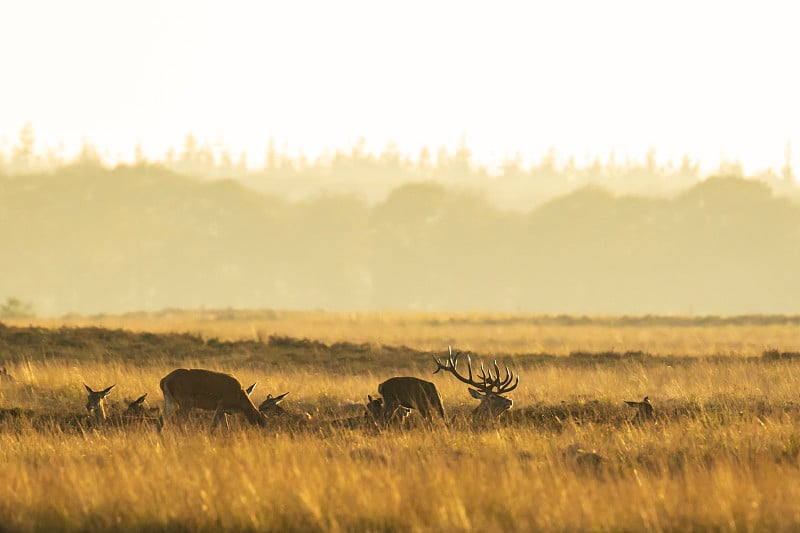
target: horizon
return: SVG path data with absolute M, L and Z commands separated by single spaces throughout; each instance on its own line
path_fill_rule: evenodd
M 402 152 L 392 140 L 380 150 L 368 149 L 371 144 L 363 136 L 351 145 L 324 149 L 313 157 L 301 151 L 291 154 L 286 145 L 280 147 L 270 138 L 265 144 L 266 148 L 256 157 L 245 151 L 235 153 L 227 146 L 196 137 L 192 132 L 187 133 L 182 142 L 169 145 L 161 155 L 152 156 L 144 153 L 140 145 L 133 147 L 131 157 L 114 156 L 86 138 L 75 152 L 66 152 L 63 142 L 56 146 L 42 145 L 36 138 L 36 131 L 32 124 L 26 123 L 12 142 L 6 136 L 0 137 L 0 165 L 14 166 L 16 157 L 30 156 L 33 170 L 52 170 L 88 159 L 107 168 L 145 164 L 156 164 L 168 167 L 172 164 L 179 163 L 182 157 L 201 156 L 208 167 L 222 168 L 227 164 L 246 175 L 269 169 L 270 150 L 274 150 L 271 155 L 296 170 L 311 166 L 330 167 L 336 157 L 378 161 L 394 157 L 411 166 L 423 166 L 423 152 L 434 169 L 443 163 L 442 157 L 450 158 L 466 155 L 471 171 L 484 171 L 491 176 L 502 176 L 505 165 L 513 165 L 524 172 L 545 166 L 552 167 L 555 173 L 563 173 L 570 165 L 582 171 L 596 165 L 604 169 L 622 169 L 641 168 L 651 165 L 654 170 L 673 171 L 687 164 L 696 170 L 699 178 L 721 175 L 752 177 L 772 173 L 780 177 L 791 176 L 796 183 L 798 179 L 794 172 L 794 151 L 791 143 L 786 142 L 782 159 L 764 167 L 748 168 L 738 159 L 720 158 L 717 162 L 704 161 L 686 154 L 676 159 L 665 159 L 653 146 L 644 153 L 619 157 L 614 150 L 607 154 L 580 157 L 576 154 L 559 152 L 555 147 L 550 147 L 537 159 L 525 159 L 518 153 L 489 162 L 477 158 L 475 152 L 464 137 L 451 149 L 448 145 L 432 146 L 424 145 L 418 153 Z M 23 138 L 26 134 L 33 144 L 26 147 Z M 31 169 L 25 169 L 8 175 L 31 173 Z

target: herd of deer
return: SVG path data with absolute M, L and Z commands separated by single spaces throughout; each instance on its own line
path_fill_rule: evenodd
M 164 411 L 144 407 L 145 394 L 130 403 L 118 422 L 131 421 L 147 421 L 156 423 L 160 431 L 167 422 L 176 417 L 184 423 L 192 409 L 212 411 L 211 432 L 219 425 L 228 428 L 227 414 L 241 413 L 251 425 L 266 426 L 272 422 L 284 425 L 308 424 L 311 420 L 310 414 L 288 412 L 279 404 L 289 392 L 274 397 L 270 394 L 257 408 L 250 397 L 256 383 L 245 389 L 235 377 L 229 374 L 203 369 L 180 369 L 172 371 L 159 381 L 164 398 Z M 328 424 L 353 426 L 362 423 L 380 427 L 401 423 L 415 410 L 426 423 L 447 422 L 441 396 L 434 383 L 414 377 L 392 377 L 378 386 L 379 397 L 369 396 L 363 416 L 331 421 Z M 470 357 L 467 353 L 467 375 L 458 372 L 459 353 L 450 350 L 445 363 L 433 356 L 437 367 L 433 374 L 443 370 L 469 386 L 468 390 L 471 396 L 480 402 L 471 415 L 475 421 L 497 418 L 513 406 L 512 400 L 504 396 L 519 385 L 519 374 L 513 374 L 506 366 L 504 376 L 496 361 L 488 370 L 481 364 L 480 373 L 474 375 Z M 97 391 L 84 384 L 88 394 L 86 408 L 100 425 L 110 422 L 103 402 L 115 385 Z M 625 401 L 638 410 L 632 421 L 641 422 L 653 419 L 654 413 L 648 397 L 641 402 Z

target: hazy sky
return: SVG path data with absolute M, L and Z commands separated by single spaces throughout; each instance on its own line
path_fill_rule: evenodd
M 538 158 L 550 147 L 582 159 L 593 154 L 638 157 L 654 146 L 661 160 L 686 153 L 714 166 L 723 158 L 742 160 L 747 170 L 781 166 L 787 141 L 800 153 L 800 24 L 792 2 L 604 1 L 501 2 L 255 1 L 142 0 L 130 1 L 90 0 L 0 0 L 0 134 L 9 148 L 26 122 L 32 122 L 39 143 L 54 146 L 61 141 L 70 154 L 85 140 L 112 154 L 129 158 L 138 142 L 152 156 L 161 156 L 169 145 L 179 147 L 188 131 L 203 140 L 250 152 L 250 162 L 259 164 L 268 139 L 312 156 L 327 148 L 350 147 L 362 136 L 376 152 L 393 140 L 405 152 L 416 155 L 422 145 L 454 147 L 463 136 L 480 161 L 500 160 L 519 151 L 524 158 Z

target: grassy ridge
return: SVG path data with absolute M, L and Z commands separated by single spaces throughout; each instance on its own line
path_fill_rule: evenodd
M 642 352 L 655 355 L 696 356 L 726 355 L 759 356 L 766 350 L 785 352 L 800 352 L 800 315 L 760 315 L 721 317 L 651 316 L 636 317 L 588 316 L 453 312 L 345 312 L 249 310 L 168 310 L 156 313 L 132 313 L 124 315 L 74 316 L 45 319 L 6 319 L 8 326 L 44 328 L 42 337 L 62 328 L 100 328 L 143 333 L 137 344 L 152 338 L 152 334 L 190 334 L 188 350 L 205 350 L 204 344 L 251 340 L 263 346 L 272 337 L 310 338 L 328 345 L 340 343 L 408 347 L 418 351 L 443 353 L 448 345 L 489 354 L 548 354 L 562 356 L 577 352 Z M 122 358 L 131 351 L 138 357 L 168 356 L 123 345 Z M 107 343 L 103 339 L 96 351 L 102 352 Z M 15 347 L 0 345 L 5 352 Z M 236 349 L 249 350 L 244 343 Z M 166 346 L 172 346 L 175 337 Z
M 272 329 L 250 317 L 223 336 L 211 337 L 196 320 L 159 321 L 163 334 L 133 328 L 122 330 L 75 324 L 57 328 L 0 326 L 0 352 L 15 382 L 0 382 L 0 463 L 6 483 L 0 484 L 0 528 L 15 531 L 55 530 L 312 531 L 577 531 L 796 530 L 800 525 L 795 503 L 800 495 L 800 360 L 790 339 L 798 327 L 791 319 L 669 325 L 645 320 L 632 325 L 619 321 L 534 324 L 523 317 L 514 319 L 551 337 L 567 353 L 510 350 L 528 338 L 512 325 L 492 345 L 498 322 L 469 316 L 391 315 L 343 318 L 337 315 L 299 315 L 292 327 Z M 122 410 L 125 400 L 147 392 L 151 407 L 161 404 L 158 380 L 176 365 L 209 367 L 234 372 L 244 384 L 259 380 L 254 399 L 289 390 L 286 409 L 311 412 L 318 421 L 344 416 L 389 376 L 406 373 L 434 380 L 454 421 L 436 432 L 417 427 L 381 433 L 359 430 L 254 430 L 234 417 L 230 434 L 208 436 L 206 413 L 188 430 L 169 429 L 160 435 L 150 427 L 95 428 L 85 425 L 83 381 L 96 388 L 115 383 L 110 411 Z M 474 405 L 464 385 L 447 376 L 433 374 L 427 342 L 444 329 L 458 334 L 465 344 L 485 347 L 478 357 L 496 356 L 522 375 L 512 410 L 496 424 L 474 426 L 467 418 Z M 621 401 L 649 395 L 657 410 L 655 424 L 630 424 L 633 411 Z M 308 324 L 323 324 L 321 341 L 287 334 L 312 329 Z M 576 446 L 603 457 L 597 466 L 573 453 Z M 405 347 L 379 342 L 414 330 Z M 614 337 L 639 339 L 637 344 L 603 345 Z M 721 351 L 717 340 L 701 344 L 715 335 L 722 337 L 730 350 Z M 348 341 L 353 324 L 366 333 Z M 698 346 L 693 354 L 680 353 L 682 345 Z M 41 423 L 42 417 L 75 423 Z M 729 347 L 752 346 L 744 354 Z M 675 349 L 659 351 L 666 341 Z

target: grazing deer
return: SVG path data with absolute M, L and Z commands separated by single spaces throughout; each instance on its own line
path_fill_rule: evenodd
M 630 421 L 633 423 L 641 423 L 654 420 L 654 410 L 648 396 L 645 396 L 642 402 L 624 400 L 624 402 L 629 406 L 637 408 L 637 412 Z
M 90 396 L 87 402 L 87 410 L 90 402 L 93 406 L 90 411 L 94 411 L 97 420 L 100 421 L 96 414 L 101 412 L 101 416 L 104 422 L 114 425 L 128 425 L 132 422 L 148 422 L 160 425 L 163 424 L 163 417 L 158 407 L 146 407 L 144 403 L 149 393 L 145 393 L 133 401 L 125 400 L 129 404 L 120 417 L 119 413 L 107 413 L 104 408 L 99 402 L 104 398 L 98 396 L 103 393 L 92 391 L 87 387 Z M 246 393 L 250 394 L 256 386 L 256 382 L 246 389 Z M 109 391 L 113 386 L 105 391 Z
M 274 398 L 270 393 L 267 397 L 259 406 L 259 411 L 269 419 L 279 420 L 290 424 L 305 423 L 309 422 L 312 418 L 310 414 L 306 412 L 300 413 L 286 411 L 279 403 L 290 393 L 287 392 Z
M 432 421 L 436 417 L 446 419 L 441 397 L 434 383 L 414 377 L 393 377 L 381 383 L 378 387 L 378 391 L 383 398 L 383 404 L 380 408 L 374 399 L 370 398 L 368 409 L 375 413 L 382 412 L 384 422 L 388 422 L 397 415 L 398 409 L 402 408 L 417 410 L 425 421 Z
M 88 385 L 84 384 L 84 386 L 88 394 L 86 408 L 90 414 L 94 414 L 95 420 L 98 424 L 103 424 L 106 422 L 107 416 L 104 399 L 108 395 L 115 385 L 112 385 L 101 391 L 93 391 Z
M 211 423 L 211 433 L 218 423 L 228 428 L 226 413 L 242 413 L 252 425 L 266 426 L 266 418 L 256 407 L 251 400 L 248 393 L 233 375 L 202 369 L 185 369 L 181 368 L 171 372 L 161 380 L 160 385 L 165 400 L 164 415 L 165 422 L 176 412 L 183 421 L 192 409 L 196 408 L 214 412 Z
M 478 377 L 480 381 L 473 379 L 470 354 L 467 354 L 468 377 L 461 376 L 456 369 L 460 352 L 456 352 L 455 357 L 449 346 L 449 356 L 444 365 L 436 356 L 432 356 L 437 366 L 434 375 L 441 370 L 449 372 L 460 381 L 472 387 L 468 389 L 471 396 L 481 401 L 473 412 L 473 418 L 496 418 L 512 407 L 514 401 L 501 395 L 513 391 L 519 384 L 519 374 L 513 375 L 505 366 L 505 378 L 500 378 L 500 368 L 495 360 L 494 365 L 494 375 L 490 368 L 487 372 L 481 362 L 481 373 Z

